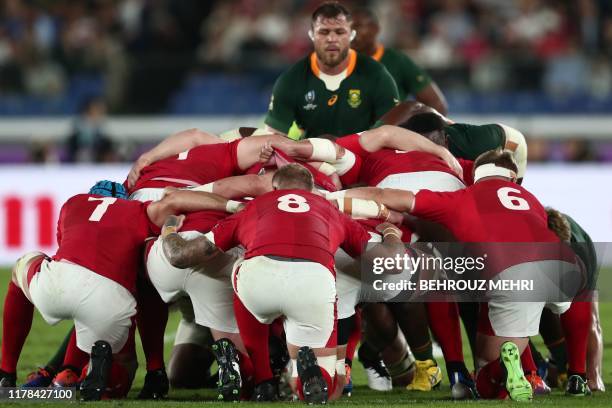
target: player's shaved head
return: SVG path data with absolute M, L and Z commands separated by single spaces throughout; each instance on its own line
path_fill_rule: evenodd
M 564 241 L 569 242 L 571 238 L 571 228 L 569 223 L 566 217 L 562 213 L 555 209 L 548 207 L 546 210 L 548 217 L 547 219 L 548 223 L 548 228 L 555 233 L 560 240 Z
M 511 151 L 499 149 L 490 150 L 479 155 L 474 162 L 474 169 L 482 165 L 491 163 L 498 167 L 505 168 L 512 171 L 516 174 L 518 170 L 516 163 L 513 158 Z
M 295 163 L 284 166 L 276 171 L 272 179 L 272 185 L 275 190 L 290 189 L 298 189 L 310 191 L 314 189 L 314 182 L 313 177 L 309 170 L 303 166 Z

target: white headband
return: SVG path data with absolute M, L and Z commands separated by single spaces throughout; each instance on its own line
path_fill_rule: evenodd
M 511 179 L 516 179 L 516 173 L 513 171 L 503 167 L 497 166 L 493 163 L 488 163 L 483 165 L 478 166 L 475 170 L 474 177 L 474 182 L 476 182 L 483 178 L 496 176 L 499 177 L 505 177 Z

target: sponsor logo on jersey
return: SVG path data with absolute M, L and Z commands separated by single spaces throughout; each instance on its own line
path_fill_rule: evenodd
M 304 111 L 305 110 L 312 110 L 316 109 L 317 105 L 313 103 L 315 99 L 315 90 L 311 90 L 306 93 L 304 97 L 307 104 L 303 106 Z
M 329 107 L 330 106 L 333 106 L 336 102 L 338 98 L 338 96 L 339 95 L 335 94 L 331 96 L 327 103 Z
M 362 101 L 361 98 L 360 90 L 358 89 L 350 89 L 348 93 L 348 103 L 352 108 L 356 108 L 360 106 Z

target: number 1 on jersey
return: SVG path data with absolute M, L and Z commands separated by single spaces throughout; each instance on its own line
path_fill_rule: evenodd
M 99 198 L 89 197 L 87 201 L 102 201 L 96 207 L 90 216 L 89 221 L 99 222 L 107 210 L 109 206 L 117 201 L 117 197 L 105 197 Z

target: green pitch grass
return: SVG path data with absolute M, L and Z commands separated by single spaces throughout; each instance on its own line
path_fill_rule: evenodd
M 363 407 L 378 406 L 386 408 L 403 407 L 409 404 L 417 404 L 421 406 L 444 407 L 456 407 L 474 404 L 479 407 L 489 406 L 512 405 L 517 404 L 510 401 L 467 401 L 455 402 L 450 399 L 450 391 L 445 373 L 442 387 L 437 391 L 426 393 L 410 392 L 398 389 L 388 393 L 380 393 L 368 389 L 364 372 L 360 364 L 355 362 L 353 370 L 353 381 L 355 385 L 353 396 L 330 404 L 336 407 Z M 28 373 L 45 364 L 54 352 L 71 326 L 72 322 L 63 322 L 53 327 L 46 324 L 36 312 L 32 329 L 22 353 L 18 369 L 18 383 L 22 382 Z M 612 407 L 612 342 L 607 338 L 612 332 L 612 302 L 599 305 L 605 340 L 604 367 L 604 378 L 608 393 L 595 393 L 592 397 L 582 398 L 573 398 L 564 396 L 562 391 L 554 390 L 552 395 L 544 397 L 536 397 L 533 404 L 554 408 L 561 407 Z M 143 384 L 145 372 L 144 367 L 144 359 L 140 345 L 137 344 L 138 358 L 140 366 L 128 399 L 117 401 L 105 401 L 97 403 L 87 403 L 87 405 L 119 406 L 129 408 L 157 406 L 161 408 L 174 407 L 198 407 L 229 406 L 215 401 L 215 393 L 211 390 L 188 391 L 184 390 L 171 390 L 167 401 L 160 402 L 152 401 L 138 401 L 134 399 Z M 170 316 L 165 338 L 166 358 L 170 355 L 174 333 L 179 318 L 176 312 Z M 4 298 L 10 275 L 8 269 L 0 269 L 0 298 Z M 257 407 L 278 406 L 300 406 L 300 403 L 277 403 L 273 404 L 256 404 Z M 0 403 L 0 406 L 31 405 L 27 403 Z M 472 360 L 469 350 L 465 348 L 466 362 L 470 365 Z M 74 406 L 74 403 L 46 403 L 55 406 Z M 541 340 L 536 339 L 540 350 L 544 351 Z M 612 271 L 602 271 L 602 274 L 608 274 Z M 442 364 L 443 360 L 439 357 L 438 361 Z

